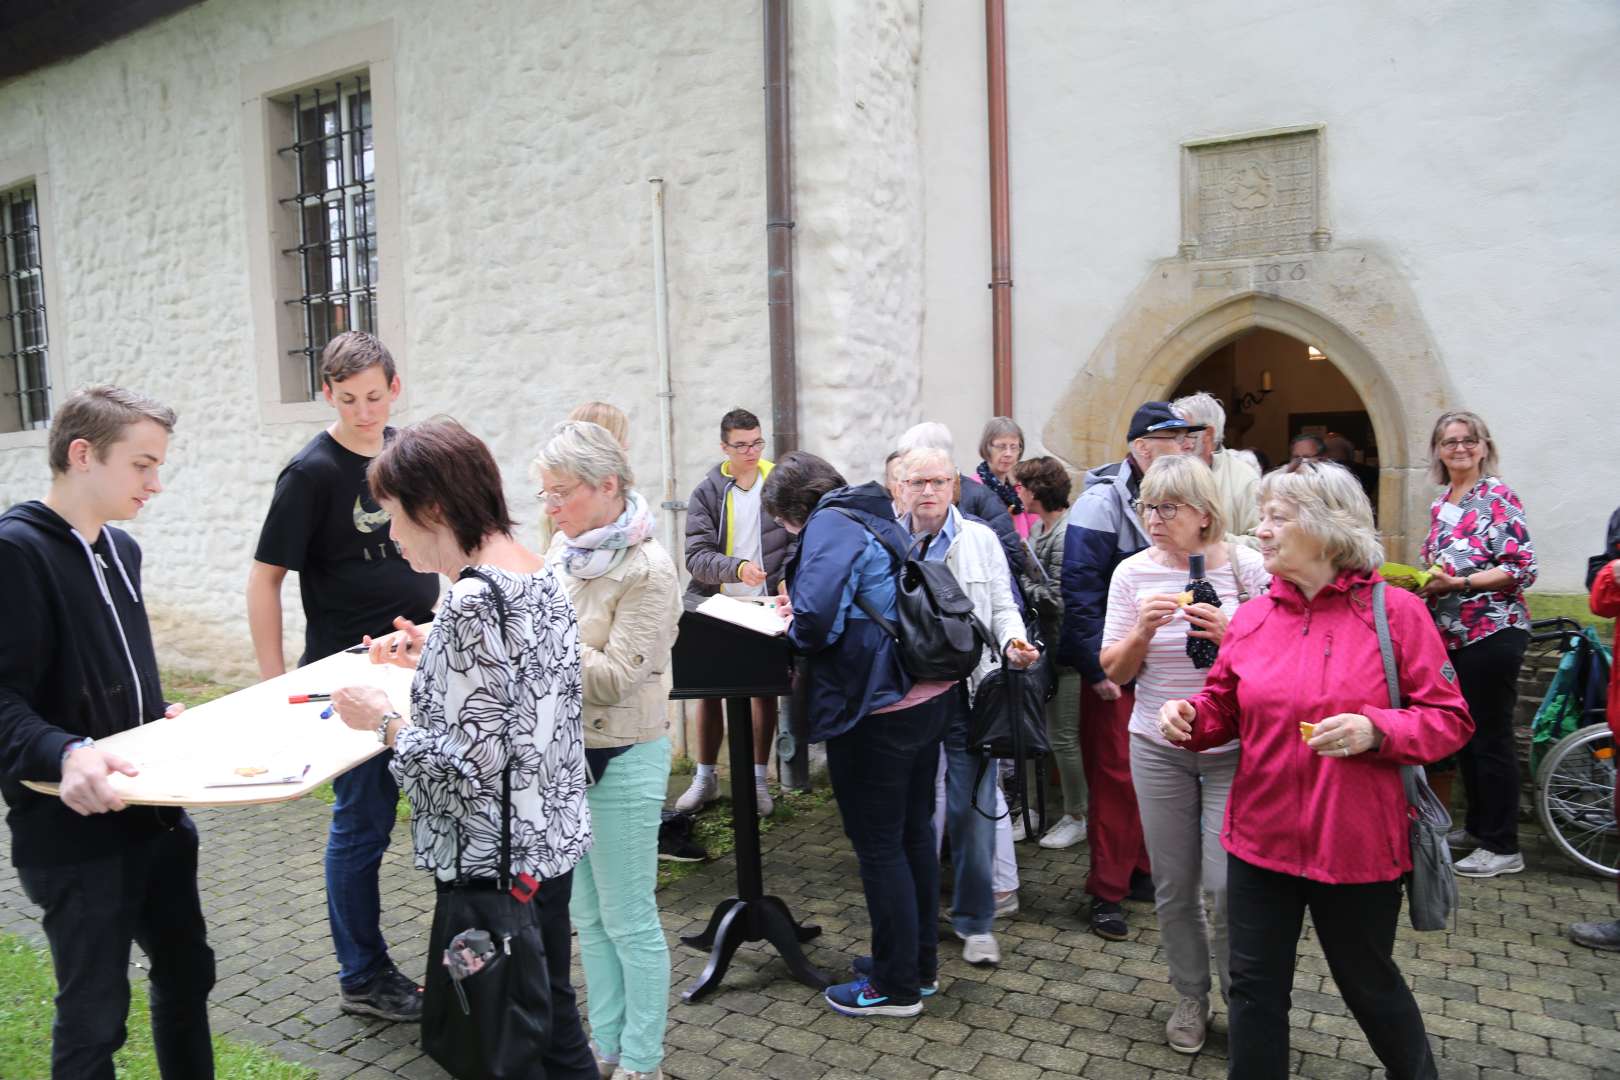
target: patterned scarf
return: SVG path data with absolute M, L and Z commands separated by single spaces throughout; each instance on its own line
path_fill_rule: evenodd
M 986 461 L 980 461 L 975 474 L 1009 509 L 1009 513 L 1015 516 L 1026 512 L 1024 505 L 1013 487 L 997 478 Z
M 652 536 L 657 525 L 643 497 L 633 490 L 627 496 L 625 510 L 615 521 L 573 537 L 565 538 L 561 562 L 566 572 L 577 579 L 588 580 L 603 576 L 621 563 L 631 548 Z

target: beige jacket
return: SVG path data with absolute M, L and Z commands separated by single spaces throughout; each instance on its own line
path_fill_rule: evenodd
M 635 547 L 619 565 L 597 579 L 577 579 L 563 569 L 561 558 L 565 538 L 560 532 L 553 537 L 546 559 L 565 585 L 576 612 L 579 626 L 583 675 L 583 729 L 586 748 L 606 748 L 650 741 L 665 735 L 669 729 L 663 675 L 667 671 L 682 609 L 675 566 L 659 542 L 650 538 Z
M 1223 448 L 1214 454 L 1212 470 L 1219 500 L 1226 517 L 1227 532 L 1225 538 L 1229 542 L 1257 550 L 1260 544 L 1254 534 L 1258 526 L 1257 490 L 1261 476 L 1258 464 L 1252 455 L 1244 451 Z

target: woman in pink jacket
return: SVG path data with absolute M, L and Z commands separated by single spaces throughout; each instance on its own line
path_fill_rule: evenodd
M 1437 1077 L 1422 1017 L 1392 955 L 1404 873 L 1411 869 L 1405 798 L 1398 766 L 1436 760 L 1462 746 L 1473 727 L 1439 634 L 1421 600 L 1398 589 L 1385 589 L 1404 708 L 1389 705 L 1370 599 L 1382 556 L 1367 498 L 1354 476 L 1337 464 L 1306 461 L 1265 477 L 1259 487 L 1261 556 L 1273 579 L 1268 596 L 1241 606 L 1233 617 L 1203 691 L 1191 700 L 1168 701 L 1160 710 L 1159 729 L 1171 741 L 1197 751 L 1239 738 L 1242 747 L 1221 838 L 1226 850 L 1230 963 L 1229 1078 L 1264 1080 L 1289 1076 L 1288 1022 L 1297 940 L 1308 908 L 1335 983 L 1392 1080 Z

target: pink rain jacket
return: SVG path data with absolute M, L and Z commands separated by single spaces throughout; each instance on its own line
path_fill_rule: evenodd
M 1234 615 L 1202 692 L 1192 700 L 1197 712 L 1189 748 L 1197 751 L 1239 738 L 1241 756 L 1229 798 L 1222 838 L 1226 851 L 1256 866 L 1332 885 L 1393 881 L 1411 868 L 1405 795 L 1397 766 L 1432 762 L 1460 749 L 1474 729 L 1441 638 L 1424 603 L 1411 593 L 1389 586 L 1386 601 L 1405 709 L 1390 709 L 1371 606 L 1371 587 L 1379 575 L 1369 571 L 1344 571 L 1309 603 L 1293 583 L 1274 576 L 1268 595 L 1241 606 Z M 1346 758 L 1322 757 L 1305 745 L 1298 727 L 1340 713 L 1364 714 L 1385 736 L 1381 749 Z

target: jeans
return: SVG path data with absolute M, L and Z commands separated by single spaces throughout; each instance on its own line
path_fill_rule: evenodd
M 1289 1074 L 1289 1013 L 1298 939 L 1307 907 L 1335 984 L 1391 1080 L 1433 1080 L 1438 1076 L 1420 1011 L 1392 956 L 1396 925 L 1402 905 L 1401 880 L 1366 884 L 1332 885 L 1266 870 L 1229 855 L 1227 874 L 1231 980 L 1229 1007 L 1229 1080 L 1284 1080 Z
M 1051 749 L 1051 759 L 1058 769 L 1061 785 L 1063 813 L 1079 821 L 1086 817 L 1087 788 L 1080 742 L 1079 716 L 1080 676 L 1074 669 L 1054 664 L 1052 671 L 1056 678 L 1056 693 L 1045 707 L 1047 731 Z
M 940 743 L 961 697 L 954 690 L 899 712 L 870 714 L 845 733 L 826 741 L 829 777 L 845 828 L 858 860 L 872 930 L 873 986 L 878 992 L 904 1002 L 919 1001 L 920 987 L 937 978 L 937 910 L 939 890 L 939 866 L 932 824 L 935 773 Z
M 1181 996 L 1207 1000 L 1211 986 L 1210 959 L 1212 945 L 1224 996 L 1229 996 L 1226 869 L 1228 856 L 1220 842 L 1227 800 L 1238 763 L 1238 752 L 1201 753 L 1165 746 L 1136 733 L 1130 739 L 1130 765 L 1148 853 L 1152 864 L 1160 935 L 1173 986 Z
M 1482 847 L 1495 854 L 1518 853 L 1518 813 L 1521 783 L 1514 729 L 1518 677 L 1529 639 L 1528 631 L 1505 628 L 1449 654 L 1457 672 L 1459 685 L 1475 724 L 1475 730 L 1458 757 L 1467 803 L 1464 826 Z
M 1088 784 L 1090 864 L 1084 891 L 1097 900 L 1118 903 L 1126 897 L 1133 874 L 1151 872 L 1139 810 L 1131 776 L 1129 722 L 1134 706 L 1134 690 L 1126 687 L 1115 701 L 1104 701 L 1090 684 L 1082 684 L 1080 726 L 1084 768 Z
M 346 992 L 360 991 L 391 964 L 380 926 L 379 868 L 394 826 L 399 788 L 389 768 L 392 752 L 384 752 L 332 780 L 335 797 L 325 857 L 325 871 L 329 922 L 339 966 L 340 985 Z
M 150 960 L 150 1015 L 158 1067 L 163 1080 L 207 1080 L 214 1076 L 207 998 L 215 979 L 214 954 L 208 945 L 197 885 L 198 835 L 189 817 L 183 817 L 178 825 L 116 855 L 60 866 L 18 867 L 18 877 L 28 897 L 43 909 L 43 928 L 50 947 L 58 987 L 51 1053 L 53 1080 L 114 1080 L 113 1055 L 124 1043 L 130 998 L 129 965 L 132 942 L 139 943 Z
M 1006 826 L 1010 848 L 1010 821 L 995 817 L 1004 812 L 1005 803 L 1000 794 L 997 762 L 966 752 L 970 717 L 963 692 L 953 689 L 940 697 L 951 699 L 951 713 L 936 778 L 934 825 L 937 852 L 941 835 L 950 837 L 953 874 L 952 926 L 962 936 L 989 933 L 994 920 L 997 824 Z
M 668 736 L 638 744 L 614 759 L 600 781 L 587 790 L 595 844 L 575 869 L 571 916 L 579 937 L 591 1033 L 599 1051 L 608 1057 L 618 1054 L 621 1066 L 628 1071 L 652 1072 L 662 1061 L 671 974 L 669 952 L 656 901 L 658 831 L 671 768 L 671 745 Z

